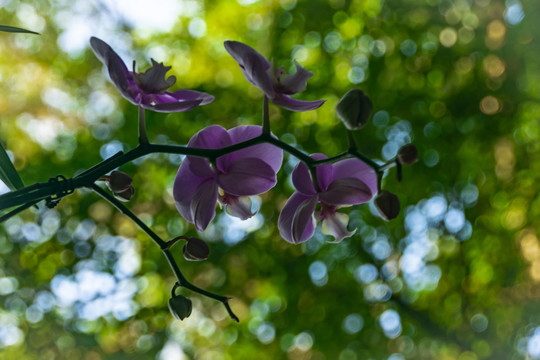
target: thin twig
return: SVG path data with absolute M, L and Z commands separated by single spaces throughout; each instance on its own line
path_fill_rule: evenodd
M 175 260 L 169 248 L 170 246 L 169 242 L 164 241 L 121 202 L 96 184 L 92 184 L 90 188 L 103 198 L 114 206 L 138 225 L 140 229 L 146 233 L 160 248 L 167 260 L 171 268 L 177 279 L 179 285 L 198 293 L 221 302 L 222 302 L 232 320 L 239 322 L 238 318 L 232 311 L 228 303 L 230 298 L 207 291 L 196 286 L 191 283 L 184 277 Z

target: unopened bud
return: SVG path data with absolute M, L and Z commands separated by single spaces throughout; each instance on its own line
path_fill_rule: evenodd
M 352 89 L 344 95 L 336 107 L 336 111 L 338 116 L 348 130 L 357 130 L 363 127 L 367 122 L 371 114 L 372 108 L 372 102 L 362 90 L 358 89 Z
M 131 186 L 132 178 L 127 174 L 123 172 L 119 171 L 113 171 L 106 179 L 107 185 L 112 192 L 116 193 L 120 193 L 127 190 Z
M 375 199 L 374 204 L 380 215 L 384 220 L 388 221 L 393 219 L 397 217 L 400 211 L 400 203 L 398 197 L 394 194 L 386 190 L 381 190 Z
M 183 247 L 182 252 L 183 250 L 183 255 L 186 260 L 193 261 L 200 261 L 205 260 L 208 258 L 210 250 L 207 244 L 203 240 L 196 238 L 189 238 L 186 243 Z
M 399 150 L 397 156 L 399 162 L 404 165 L 411 165 L 418 161 L 418 151 L 414 144 L 409 144 L 402 146 Z
M 168 305 L 171 313 L 177 320 L 182 320 L 190 316 L 192 309 L 192 301 L 188 298 L 182 295 L 176 295 L 169 299 Z
M 134 194 L 134 190 L 133 186 L 130 185 L 129 187 L 122 191 L 118 192 L 114 192 L 114 194 L 119 200 L 124 201 L 129 201 Z

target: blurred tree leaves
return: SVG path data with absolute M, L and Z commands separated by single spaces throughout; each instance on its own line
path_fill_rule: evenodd
M 261 93 L 249 84 L 221 45 L 225 39 L 245 41 L 280 66 L 292 67 L 291 57 L 315 73 L 301 99 L 329 99 L 321 109 L 307 113 L 291 113 L 271 105 L 272 131 L 282 139 L 309 152 L 324 152 L 330 156 L 348 148 L 345 133 L 333 111 L 340 97 L 353 87 L 361 88 L 373 101 L 373 117 L 355 137 L 361 151 L 381 161 L 391 158 L 402 143 L 412 142 L 419 148 L 419 163 L 403 169 L 404 180 L 399 184 L 391 172 L 382 186 L 398 195 L 404 211 L 397 219 L 387 224 L 376 216 L 372 205 L 348 209 L 356 235 L 337 246 L 329 246 L 321 234 L 302 246 L 287 245 L 279 236 L 276 226 L 279 211 L 293 190 L 289 178 L 296 161 L 287 157 L 276 188 L 254 200 L 261 208 L 252 222 L 238 223 L 223 214 L 202 236 L 212 250 L 205 264 L 180 263 L 185 275 L 199 286 L 234 297 L 230 304 L 242 319 L 239 325 L 229 320 L 220 304 L 185 292 L 193 301 L 193 315 L 180 324 L 168 313 L 167 300 L 174 280 L 157 247 L 111 206 L 84 191 L 77 192 L 49 211 L 30 209 L 0 227 L 0 325 L 0 353 L 3 358 L 146 359 L 163 358 L 230 359 L 445 359 L 540 358 L 535 352 L 540 317 L 536 304 L 540 295 L 539 178 L 540 50 L 535 16 L 540 10 L 538 2 L 509 0 L 307 1 L 222 0 L 209 2 L 187 1 L 169 29 L 157 31 L 130 20 L 126 9 L 97 6 L 98 2 L 7 2 L 0 15 L 2 23 L 20 21 L 20 25 L 43 33 L 40 38 L 17 34 L 0 38 L 0 114 L 0 131 L 15 159 L 14 163 L 28 184 L 61 174 L 69 176 L 120 150 L 135 147 L 137 109 L 121 98 L 86 45 L 90 35 L 100 36 L 116 48 L 127 62 L 134 58 L 143 70 L 151 57 L 171 66 L 179 88 L 191 88 L 216 95 L 214 104 L 181 114 L 147 113 L 149 137 L 157 142 L 185 144 L 195 132 L 213 123 L 227 127 L 260 123 Z M 170 189 L 182 157 L 156 154 L 121 168 L 134 178 L 135 194 L 128 206 L 162 237 L 199 236 L 177 213 Z

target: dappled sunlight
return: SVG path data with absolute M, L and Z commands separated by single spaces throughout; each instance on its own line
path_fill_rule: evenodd
M 234 203 L 236 193 L 190 209 L 181 217 L 175 181 L 179 167 L 189 161 L 184 152 L 148 154 L 126 162 L 109 163 L 104 174 L 114 170 L 126 173 L 133 187 L 130 202 L 121 202 L 140 219 L 139 226 L 112 204 L 81 185 L 61 201 L 32 204 L 0 225 L 0 358 L 101 360 L 110 358 L 189 359 L 407 360 L 412 359 L 478 360 L 494 358 L 540 359 L 540 327 L 536 303 L 540 299 L 539 180 L 540 95 L 536 14 L 540 4 L 520 0 L 382 1 L 219 0 L 211 3 L 198 0 L 98 0 L 57 0 L 49 2 L 2 0 L 1 24 L 27 28 L 41 35 L 0 32 L 0 141 L 24 185 L 55 183 L 57 174 L 73 179 L 101 161 L 136 149 L 140 135 L 135 95 L 116 91 L 124 85 L 110 58 L 95 57 L 88 38 L 97 35 L 113 47 L 129 71 L 144 73 L 155 61 L 172 67 L 165 76 L 176 76 L 171 92 L 187 88 L 216 97 L 188 112 L 145 112 L 148 141 L 163 146 L 183 146 L 198 131 L 216 123 L 226 128 L 261 124 L 264 95 L 270 98 L 268 120 L 277 139 L 307 154 L 324 153 L 328 158 L 354 147 L 378 166 L 388 163 L 378 182 L 374 175 L 372 196 L 390 190 L 399 198 L 400 210 L 395 220 L 383 221 L 375 200 L 362 205 L 334 204 L 325 209 L 334 216 L 335 224 L 322 223 L 321 188 L 316 188 L 317 206 L 295 225 L 316 224 L 312 238 L 297 245 L 283 240 L 279 216 L 288 198 L 299 189 L 292 175 L 301 160 L 287 153 L 270 190 Z M 348 133 L 335 110 L 344 93 L 359 88 L 371 101 L 372 112 L 361 130 Z M 241 51 L 233 58 L 223 42 L 236 40 L 253 48 L 284 73 L 254 68 L 252 58 Z M 187 280 L 208 293 L 223 295 L 240 322 L 232 322 L 225 303 L 182 286 L 172 289 L 177 280 L 167 263 L 174 261 Z M 189 310 L 183 320 L 177 320 L 169 313 L 168 298 L 189 299 Z M 297 63 L 311 73 L 305 91 L 284 81 L 297 70 Z M 416 145 L 418 163 L 406 167 L 395 157 L 406 144 Z M 299 99 L 310 102 L 327 101 L 318 109 L 296 113 L 287 108 Z M 192 225 L 199 209 L 211 214 L 215 204 L 216 218 L 203 228 Z M 191 238 L 209 246 L 201 255 L 187 245 Z M 142 226 L 147 226 L 164 242 L 157 248 Z M 217 176 L 223 173 L 211 155 L 207 165 Z M 0 180 L 0 195 L 10 192 L 9 182 Z M 229 183 L 237 192 L 244 173 Z M 340 244 L 329 242 L 346 233 Z M 129 86 L 141 87 L 140 77 Z M 307 170 L 303 180 L 314 182 Z M 291 95 L 289 105 L 279 101 Z M 62 191 L 72 191 L 64 181 Z M 145 105 L 156 106 L 156 97 Z M 172 258 L 162 257 L 165 248 Z

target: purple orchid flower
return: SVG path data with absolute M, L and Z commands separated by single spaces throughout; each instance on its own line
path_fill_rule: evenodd
M 215 206 L 217 201 L 224 206 L 229 214 L 244 220 L 254 215 L 251 210 L 251 201 L 248 196 L 264 193 L 273 187 L 276 183 L 276 174 L 280 169 L 283 158 L 283 153 L 281 149 L 265 143 L 253 146 L 218 157 L 214 163 L 210 163 L 207 159 L 189 156 L 185 158 L 180 167 L 176 177 L 173 189 L 173 193 L 177 208 L 181 215 L 188 221 L 194 224 L 198 231 L 204 231 L 215 216 Z M 227 130 L 220 126 L 212 125 L 201 130 L 190 139 L 188 146 L 197 148 L 212 149 L 220 148 L 236 144 L 254 138 L 262 133 L 262 127 L 253 125 L 237 127 Z
M 339 242 L 345 238 L 353 235 L 356 230 L 348 231 L 347 227 L 349 219 L 347 214 L 336 212 L 340 206 L 353 205 L 364 203 L 370 200 L 377 191 L 377 176 L 374 170 L 359 159 L 346 159 L 333 164 L 327 164 L 316 167 L 317 184 L 319 189 L 315 189 L 308 167 L 303 163 L 299 163 L 293 171 L 292 180 L 296 190 L 286 203 L 280 214 L 278 221 L 278 227 L 281 235 L 286 241 L 296 244 L 306 241 L 314 235 L 316 220 L 322 220 L 322 232 L 335 237 L 335 242 Z M 328 158 L 322 154 L 313 154 L 312 158 L 317 160 Z M 315 209 L 317 204 L 321 204 L 319 210 Z
M 111 80 L 123 96 L 132 103 L 153 111 L 169 113 L 170 112 L 182 112 L 190 110 L 200 105 L 205 105 L 213 101 L 214 97 L 208 94 L 191 90 L 180 90 L 173 92 L 165 91 L 177 81 L 174 75 L 165 79 L 165 74 L 172 68 L 169 66 L 164 66 L 163 63 L 158 63 L 152 59 L 152 67 L 143 73 L 135 73 L 135 61 L 133 64 L 133 71 L 128 71 L 128 69 L 117 53 L 107 44 L 103 41 L 95 37 L 91 37 L 90 41 L 91 47 L 94 53 L 103 64 L 107 67 Z
M 318 108 L 327 100 L 307 101 L 303 101 L 294 99 L 288 96 L 305 90 L 307 80 L 314 75 L 295 62 L 296 70 L 295 74 L 286 74 L 284 67 L 279 67 L 274 70 L 273 62 L 269 62 L 266 58 L 249 46 L 237 41 L 225 41 L 224 45 L 229 54 L 237 61 L 245 77 L 248 81 L 262 90 L 266 96 L 275 104 L 292 111 L 304 111 L 313 110 Z

